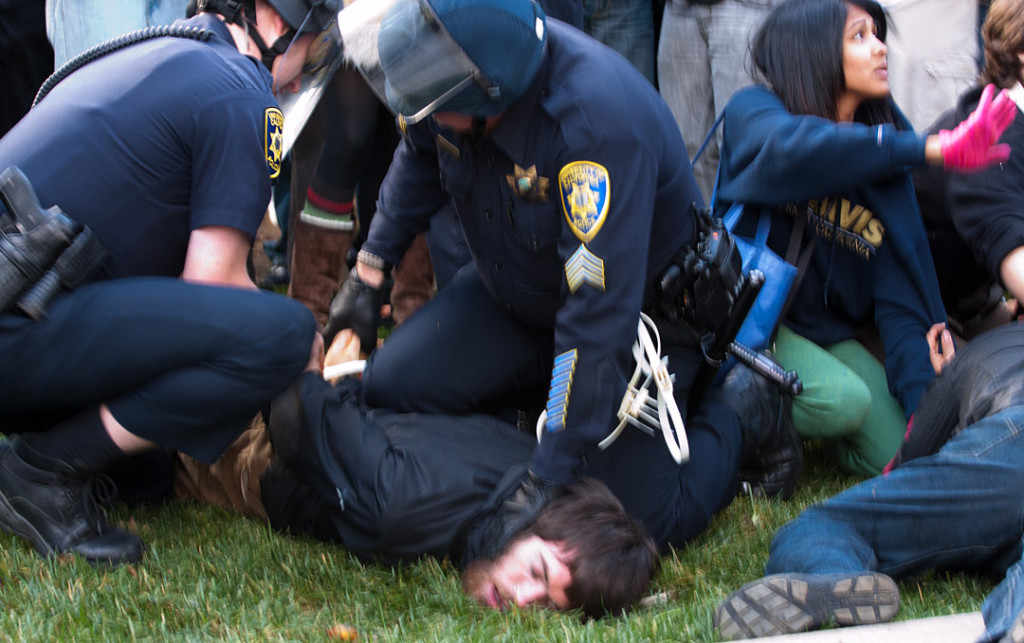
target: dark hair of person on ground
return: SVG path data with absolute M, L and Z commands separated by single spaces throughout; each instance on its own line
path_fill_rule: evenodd
M 463 590 L 477 602 L 493 609 L 544 607 L 555 610 L 580 610 L 586 617 L 597 618 L 609 613 L 625 613 L 646 590 L 660 563 L 657 547 L 642 525 L 627 513 L 620 502 L 605 485 L 596 479 L 586 478 L 566 488 L 565 495 L 547 503 L 530 525 L 520 531 L 492 558 L 480 557 L 467 564 L 462 577 Z
M 660 564 L 660 558 L 655 544 L 641 524 L 627 513 L 619 501 L 605 485 L 589 477 L 568 488 L 567 494 L 553 501 L 541 511 L 534 523 L 524 531 L 524 535 L 535 535 L 545 540 L 564 543 L 571 557 L 567 562 L 572 576 L 572 583 L 567 592 L 572 608 L 579 608 L 589 617 L 597 618 L 607 613 L 625 613 L 647 589 Z
M 981 31 L 985 43 L 984 52 L 984 65 L 980 75 L 980 84 L 995 84 L 998 88 L 1010 89 L 1016 82 L 1022 81 L 1022 64 L 1021 55 L 1024 51 L 1024 0 L 995 0 L 989 9 Z
M 838 120 L 838 105 L 840 95 L 846 87 L 844 74 L 843 37 L 848 5 L 859 7 L 871 16 L 876 26 L 878 39 L 885 42 L 887 30 L 886 14 L 879 4 L 871 0 L 788 0 L 771 11 L 762 23 L 751 42 L 751 60 L 768 85 L 781 99 L 787 110 L 793 114 L 814 115 L 834 121 Z M 862 102 L 854 116 L 854 121 L 871 125 L 895 122 L 890 99 L 880 98 Z

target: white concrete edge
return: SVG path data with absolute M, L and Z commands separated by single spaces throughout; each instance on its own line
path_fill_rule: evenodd
M 972 643 L 984 632 L 984 623 L 980 612 L 966 613 L 864 626 L 839 628 L 757 639 L 745 639 L 744 642 L 775 643 L 879 643 L 891 641 L 901 643 Z

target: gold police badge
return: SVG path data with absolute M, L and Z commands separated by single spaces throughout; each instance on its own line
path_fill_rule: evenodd
M 506 174 L 506 179 L 511 189 L 520 197 L 532 202 L 548 202 L 549 179 L 547 177 L 539 176 L 535 164 L 526 169 L 514 163 L 514 174 Z
M 265 109 L 265 130 L 264 137 L 266 162 L 271 179 L 275 179 L 280 175 L 283 152 L 283 115 L 280 109 L 274 107 Z
M 558 182 L 563 212 L 574 234 L 585 243 L 594 238 L 604 223 L 609 208 L 610 196 L 610 182 L 608 172 L 602 165 L 588 161 L 577 161 L 564 166 L 559 173 Z

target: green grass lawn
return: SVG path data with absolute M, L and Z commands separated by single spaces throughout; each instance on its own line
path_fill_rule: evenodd
M 151 507 L 118 506 L 113 518 L 137 531 L 149 546 L 147 557 L 139 564 L 117 568 L 94 568 L 70 555 L 44 561 L 22 540 L 0 532 L 0 641 L 115 641 L 128 640 L 331 641 L 328 630 L 339 623 L 354 626 L 360 641 L 523 641 L 714 641 L 710 615 L 715 604 L 731 590 L 762 573 L 772 532 L 806 505 L 832 494 L 855 481 L 838 475 L 822 451 L 811 450 L 802 484 L 790 502 L 768 502 L 739 497 L 697 543 L 666 556 L 651 593 L 660 597 L 625 617 L 583 623 L 575 615 L 529 610 L 498 613 L 477 607 L 461 593 L 457 569 L 448 561 L 426 560 L 396 568 L 362 564 L 340 547 L 276 534 L 267 526 L 217 509 L 178 502 Z M 955 573 L 934 573 L 902 582 L 900 620 L 975 610 L 997 580 Z

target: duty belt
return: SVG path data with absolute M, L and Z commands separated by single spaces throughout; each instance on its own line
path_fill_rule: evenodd
M 106 257 L 106 251 L 87 227 L 72 220 L 56 205 L 44 211 L 31 184 L 18 167 L 12 166 L 0 173 L 0 199 L 8 211 L 0 216 L 0 313 L 15 313 L 39 320 L 55 295 L 82 285 L 95 271 Z

